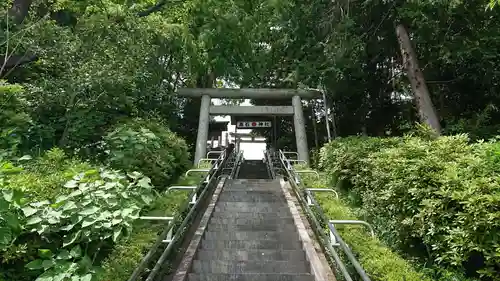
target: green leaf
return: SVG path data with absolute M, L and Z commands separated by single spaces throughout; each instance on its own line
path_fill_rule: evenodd
M 13 237 L 12 236 L 12 231 L 10 228 L 6 227 L 0 227 L 0 245 L 8 245 L 10 244 Z
M 8 202 L 12 202 L 13 200 L 13 190 L 11 189 L 7 190 L 3 190 L 3 198 Z
M 95 206 L 90 206 L 92 207 L 89 207 L 80 212 L 79 213 L 79 214 L 84 215 L 90 215 L 96 213 L 99 209 L 99 208 Z
M 31 225 L 39 223 L 42 221 L 42 218 L 41 218 L 37 216 L 35 217 L 33 217 L 29 219 L 26 223 L 26 225 Z
M 86 256 L 83 256 L 79 262 L 80 267 L 88 268 L 92 267 L 92 261 L 88 255 L 84 255 Z
M 112 216 L 111 212 L 107 211 L 105 211 L 101 213 L 98 219 L 101 220 L 108 220 L 108 218 Z
M 152 203 L 153 202 L 153 198 L 151 196 L 145 195 L 141 195 L 141 198 L 146 205 L 148 205 Z
M 20 227 L 19 219 L 18 218 L 16 213 L 12 212 L 8 212 L 3 215 L 3 218 L 6 222 L 9 227 L 13 229 L 19 229 Z
M 46 270 L 54 266 L 55 264 L 55 262 L 51 259 L 49 260 L 44 260 L 42 263 L 43 268 Z
M 116 242 L 120 235 L 122 231 L 122 230 L 121 226 L 120 228 L 114 230 L 113 235 L 113 241 Z
M 89 274 L 87 274 L 79 279 L 81 280 L 79 281 L 90 281 L 92 280 L 92 276 L 89 272 Z
M 126 217 L 127 216 L 132 213 L 133 213 L 134 209 L 130 208 L 126 208 L 122 210 L 122 216 Z
M 61 260 L 66 260 L 71 259 L 72 256 L 68 250 L 64 249 L 63 248 L 57 256 L 56 259 Z
M 71 210 L 77 209 L 79 207 L 75 204 L 76 203 L 72 201 L 68 201 L 62 206 L 62 210 L 66 211 Z
M 70 255 L 74 258 L 79 258 L 81 256 L 82 252 L 82 251 L 79 245 L 78 245 L 74 247 L 73 247 L 70 252 Z
M 52 251 L 49 249 L 38 249 L 38 255 L 42 258 L 47 259 L 52 257 Z
M 19 161 L 23 161 L 30 160 L 33 158 L 29 155 L 26 155 L 22 156 L 22 157 L 17 160 Z
M 71 180 L 67 182 L 64 186 L 64 187 L 69 188 L 76 188 L 78 185 L 77 181 L 73 180 Z
M 70 235 L 66 235 L 63 240 L 63 247 L 65 247 L 74 243 L 80 236 L 82 232 L 80 229 L 79 231 L 75 232 Z
M 54 281 L 54 273 L 50 271 L 47 271 L 45 272 L 34 281 Z
M 37 211 L 37 209 L 27 206 L 27 207 L 22 208 L 22 210 L 25 216 L 28 217 L 36 213 Z
M 129 177 L 133 179 L 137 179 L 142 176 L 142 174 L 138 172 L 134 171 L 134 172 L 128 174 Z
M 137 184 L 138 184 L 138 186 L 145 188 L 150 188 L 151 186 L 151 182 L 150 178 L 146 177 L 144 177 L 140 179 Z
M 68 198 L 72 198 L 78 196 L 82 194 L 82 191 L 80 190 L 76 190 L 74 191 L 68 195 Z
M 93 224 L 97 221 L 96 219 L 88 218 L 87 218 L 83 220 L 82 224 L 82 228 L 84 228 Z
M 32 203 L 32 205 L 36 207 L 40 207 L 48 205 L 50 205 L 50 201 L 46 200 L 42 201 Z
M 74 229 L 72 228 L 76 225 L 74 224 L 71 224 L 67 225 L 63 227 L 59 228 L 64 231 L 68 231 L 72 229 Z
M 68 196 L 66 195 L 60 195 L 62 196 L 58 196 L 56 199 L 56 203 L 59 203 L 68 199 Z
M 42 266 L 43 260 L 39 259 L 32 261 L 25 265 L 25 267 L 31 270 L 36 270 L 41 269 L 44 267 Z
M 39 224 L 36 228 L 37 233 L 41 235 L 42 233 L 46 232 L 49 228 L 49 226 L 44 224 Z
M 54 275 L 53 281 L 64 281 L 65 278 L 70 276 L 68 275 L 70 274 L 65 273 L 61 273 L 59 274 L 55 276 Z

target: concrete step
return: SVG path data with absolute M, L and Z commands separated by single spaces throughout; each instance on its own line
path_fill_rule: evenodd
M 264 192 L 268 192 L 274 194 L 282 194 L 282 189 L 278 186 L 263 186 L 243 185 L 228 185 L 230 186 L 225 186 L 222 192 L 224 193 L 229 191 L 233 192 L 237 191 Z
M 252 250 L 226 249 L 222 250 L 218 249 L 214 250 L 206 250 L 200 249 L 197 253 L 197 259 L 204 260 L 219 260 L 242 261 L 250 260 L 269 261 L 275 260 L 292 261 L 306 261 L 306 257 L 303 250 L 276 250 L 264 249 Z
M 232 179 L 231 183 L 240 184 L 265 184 L 277 183 L 281 182 L 277 179 Z
M 216 207 L 221 207 L 238 208 L 243 209 L 241 208 L 255 207 L 259 208 L 260 207 L 268 209 L 270 211 L 263 211 L 266 212 L 271 212 L 280 208 L 287 208 L 288 210 L 288 206 L 286 202 L 256 202 L 258 203 L 252 202 L 224 202 L 219 200 L 216 205 Z
M 216 224 L 239 225 L 260 225 L 258 226 L 265 225 L 293 225 L 294 221 L 292 217 L 286 218 L 278 218 L 280 217 L 272 218 L 247 218 L 227 217 L 212 217 L 209 222 L 211 224 Z
M 256 197 L 265 197 L 280 198 L 284 198 L 284 194 L 279 190 L 259 189 L 255 187 L 252 188 L 255 190 L 245 190 L 245 188 L 237 189 L 227 188 L 229 189 L 225 189 L 220 193 L 223 195 L 231 196 L 236 197 L 249 197 L 247 196 Z
M 233 179 L 234 181 L 234 183 L 259 183 L 263 184 L 279 182 L 279 180 L 277 179 Z
M 233 232 L 215 231 L 206 231 L 204 234 L 204 238 L 208 240 L 257 240 L 261 239 L 268 240 L 288 240 L 293 239 L 297 240 L 299 237 L 297 231 L 280 232 L 276 231 L 237 231 Z
M 266 188 L 252 187 L 228 187 L 230 188 L 225 188 L 222 190 L 222 194 L 225 194 L 229 192 L 233 193 L 234 192 L 243 192 L 258 193 L 256 192 L 264 193 L 264 192 L 268 194 L 269 195 L 280 197 L 284 196 L 282 191 L 279 188 L 275 189 Z M 248 194 L 254 196 L 257 194 Z
M 278 231 L 282 232 L 297 231 L 295 224 L 269 224 L 253 225 L 245 224 L 241 225 L 231 224 L 233 225 L 225 224 L 219 224 L 209 223 L 207 227 L 207 231 L 227 231 L 231 232 L 238 231 Z
M 279 219 L 292 218 L 292 216 L 290 212 L 281 212 L 277 213 L 273 212 L 246 212 L 220 211 L 216 211 L 212 213 L 212 218 L 232 218 L 261 219 Z
M 267 213 L 272 214 L 270 213 L 279 214 L 289 214 L 290 212 L 289 208 L 287 206 L 269 205 L 266 206 L 260 205 L 247 204 L 247 206 L 230 206 L 224 205 L 220 206 L 216 206 L 214 210 L 218 212 L 247 213 Z M 251 202 L 246 202 L 249 203 Z
M 300 262 L 278 261 L 241 261 L 207 260 L 194 260 L 192 270 L 193 273 L 202 273 L 206 274 L 215 273 L 228 273 L 232 274 L 245 273 L 302 273 L 309 272 L 309 269 L 305 261 Z
M 263 203 L 277 203 L 286 204 L 286 201 L 284 195 L 283 197 L 275 196 L 262 196 L 247 194 L 249 195 L 233 195 L 226 193 L 221 193 L 219 200 L 222 202 L 242 202 Z
M 298 250 L 302 249 L 302 243 L 297 239 L 290 239 L 290 241 L 266 240 L 212 240 L 202 239 L 201 249 L 217 249 L 215 250 L 224 249 L 247 249 L 245 250 L 254 249 L 264 249 L 287 250 Z
M 226 194 L 229 193 L 234 193 L 234 195 L 240 195 L 238 194 L 246 195 L 250 195 L 244 193 L 251 193 L 251 195 L 271 195 L 282 194 L 281 189 L 277 188 L 270 187 L 254 186 L 250 186 L 246 185 L 244 186 L 227 186 L 229 187 L 223 189 L 222 193 Z M 252 188 L 256 190 L 244 190 L 247 189 L 252 189 Z
M 299 274 L 293 273 L 289 274 L 271 273 L 260 274 L 258 273 L 236 274 L 198 274 L 190 273 L 188 277 L 188 281 L 314 281 L 314 277 L 309 273 Z

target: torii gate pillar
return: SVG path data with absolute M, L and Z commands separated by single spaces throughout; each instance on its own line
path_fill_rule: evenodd
M 211 97 L 208 95 L 203 95 L 201 99 L 201 104 L 200 109 L 198 129 L 195 154 L 194 161 L 194 165 L 198 164 L 199 160 L 206 157 L 207 141 L 208 137 L 209 125 L 210 118 L 209 113 L 211 101 Z
M 204 158 L 206 153 L 210 115 L 238 115 L 242 116 L 257 115 L 294 115 L 294 125 L 298 155 L 300 160 L 303 160 L 309 163 L 307 139 L 305 128 L 305 123 L 301 99 L 304 98 L 308 99 L 318 97 L 321 93 L 315 90 L 293 89 L 251 89 L 247 88 L 239 89 L 193 89 L 183 88 L 178 90 L 180 96 L 189 97 L 202 97 L 200 109 L 199 123 L 196 144 L 196 150 L 194 160 L 195 166 L 200 159 Z M 292 99 L 292 106 L 266 106 L 244 107 L 224 106 L 210 106 L 211 98 L 228 98 L 237 99 L 241 98 L 256 99 Z
M 302 104 L 300 96 L 295 95 L 292 99 L 292 105 L 294 109 L 294 127 L 298 157 L 299 160 L 302 160 L 309 164 L 308 150 L 308 146 L 307 137 L 305 129 L 305 121 L 304 117 Z

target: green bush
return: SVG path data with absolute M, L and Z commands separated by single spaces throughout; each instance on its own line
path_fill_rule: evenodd
M 61 150 L 53 149 L 40 158 L 21 162 L 14 164 L 5 160 L 0 160 L 0 269 L 0 279 L 13 280 L 54 280 L 70 279 L 77 280 L 95 280 L 95 275 L 99 269 L 96 265 L 101 257 L 101 248 L 108 247 L 131 232 L 132 223 L 136 220 L 140 210 L 151 203 L 155 196 L 149 179 L 135 172 L 126 176 L 115 171 L 92 167 L 88 164 L 67 158 Z
M 328 174 L 331 181 L 344 180 L 350 182 L 349 189 L 360 197 L 362 209 L 372 222 L 380 226 L 379 232 L 396 248 L 420 258 L 423 262 L 453 268 L 460 271 L 476 272 L 485 278 L 489 277 L 493 280 L 500 280 L 498 265 L 500 261 L 500 237 L 495 233 L 500 233 L 500 184 L 499 172 L 500 150 L 500 142 L 483 142 L 471 144 L 465 135 L 433 139 L 409 136 L 395 139 L 353 138 L 336 141 L 324 147 L 322 151 L 322 166 Z
M 70 180 L 76 175 L 88 171 L 93 171 L 97 168 L 85 162 L 69 158 L 60 148 L 54 148 L 47 152 L 40 158 L 21 162 L 23 171 L 15 176 L 9 178 L 10 183 L 9 188 L 20 190 L 27 194 L 34 200 L 52 200 L 57 196 L 72 192 L 63 185 Z
M 337 228 L 342 238 L 351 248 L 357 257 L 363 267 L 372 280 L 377 281 L 399 281 L 403 280 L 410 281 L 428 281 L 432 280 L 420 273 L 407 261 L 392 251 L 376 238 L 372 238 L 364 229 L 357 226 L 338 226 Z M 328 219 L 358 220 L 355 213 L 340 200 L 338 200 L 328 194 L 322 193 L 316 193 L 315 197 L 322 208 Z M 303 181 L 306 187 L 323 188 L 328 187 L 328 183 L 323 176 L 318 180 L 316 176 L 307 175 L 302 177 Z M 352 269 L 352 276 L 357 274 Z
M 30 116 L 26 112 L 27 102 L 23 99 L 21 94 L 23 89 L 20 85 L 10 84 L 3 80 L 0 80 L 0 104 L 1 108 L 0 113 L 0 149 L 3 153 L 7 152 L 10 154 L 16 152 L 21 144 L 23 139 L 24 133 L 27 132 L 32 122 Z
M 154 243 L 158 236 L 166 226 L 165 222 L 159 221 L 138 221 L 134 226 L 134 230 L 129 238 L 121 241 L 117 244 L 103 264 L 103 271 L 99 276 L 99 280 L 114 281 L 120 281 L 127 280 L 144 256 Z M 150 216 L 174 216 L 179 214 L 181 207 L 185 204 L 189 194 L 187 191 L 171 191 L 157 198 L 151 208 L 147 211 L 145 215 Z M 177 181 L 177 185 L 186 185 L 193 186 L 198 184 L 202 179 L 203 175 L 195 175 L 181 178 Z
M 104 137 L 104 141 L 107 153 L 109 153 L 108 163 L 114 168 L 126 171 L 138 171 L 151 178 L 153 185 L 161 190 L 170 184 L 183 172 L 190 166 L 189 159 L 188 149 L 185 141 L 180 138 L 168 129 L 166 125 L 157 120 L 151 120 L 135 119 L 118 125 Z

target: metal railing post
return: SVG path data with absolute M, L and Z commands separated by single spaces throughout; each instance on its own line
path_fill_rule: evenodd
M 173 190 L 191 190 L 187 207 L 189 211 L 185 217 L 140 217 L 143 219 L 150 219 L 165 220 L 170 221 L 168 225 L 157 238 L 153 245 L 135 269 L 128 281 L 137 281 L 142 274 L 146 266 L 155 255 L 157 250 L 162 243 L 168 243 L 167 246 L 146 279 L 148 281 L 152 281 L 163 264 L 166 258 L 172 249 L 173 245 L 180 239 L 184 229 L 188 226 L 200 204 L 201 200 L 208 194 L 208 190 L 212 188 L 213 184 L 217 183 L 221 180 L 225 180 L 225 176 L 218 174 L 223 172 L 224 169 L 219 169 L 222 165 L 226 163 L 229 158 L 235 157 L 235 154 L 226 155 L 225 151 L 221 151 L 218 159 L 215 160 L 216 164 L 210 169 L 192 169 L 187 171 L 185 175 L 187 176 L 192 173 L 207 173 L 207 176 L 196 186 L 172 186 L 167 189 L 167 192 Z M 181 224 L 174 231 L 174 221 L 182 219 Z
M 360 224 L 369 228 L 371 232 L 372 236 L 374 236 L 373 228 L 367 223 L 363 221 L 345 220 L 327 220 L 323 210 L 314 197 L 313 192 L 333 192 L 338 200 L 338 194 L 335 190 L 326 188 L 307 188 L 304 190 L 300 190 L 300 173 L 315 173 L 318 179 L 320 178 L 319 172 L 312 170 L 295 170 L 290 164 L 290 160 L 286 158 L 285 153 L 281 150 L 277 153 L 284 172 L 292 180 L 288 181 L 292 183 L 292 188 L 297 196 L 299 201 L 306 211 L 308 217 L 316 228 L 316 233 L 320 236 L 324 246 L 327 248 L 343 276 L 348 281 L 352 281 L 353 280 L 343 262 L 335 249 L 340 248 L 347 257 L 349 261 L 354 267 L 356 271 L 363 281 L 372 281 L 368 276 L 347 245 L 342 239 L 335 229 L 334 224 Z M 329 230 L 329 237 L 325 236 L 324 227 L 316 217 L 315 213 L 311 209 L 313 206 L 318 212 L 323 221 L 327 221 L 327 226 Z

